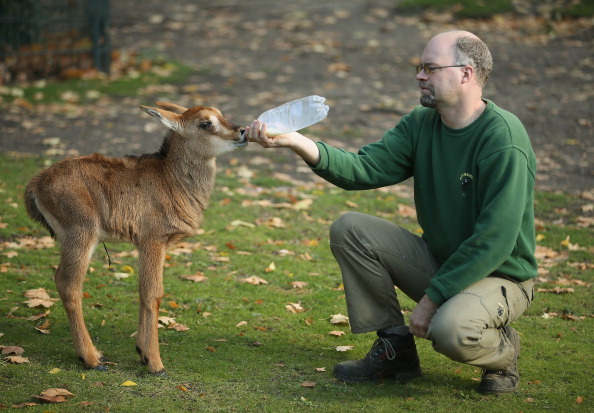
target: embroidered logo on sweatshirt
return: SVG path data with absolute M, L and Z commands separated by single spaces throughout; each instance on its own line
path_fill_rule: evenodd
M 460 179 L 462 193 L 465 194 L 467 190 L 471 189 L 473 177 L 472 174 L 468 173 L 464 173 L 460 176 L 459 181 Z

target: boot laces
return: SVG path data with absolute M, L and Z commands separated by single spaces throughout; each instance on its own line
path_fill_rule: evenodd
M 371 350 L 366 357 L 372 357 L 376 355 L 381 355 L 381 353 L 385 353 L 387 359 L 391 361 L 395 359 L 396 355 L 396 352 L 390 340 L 386 338 L 379 337 L 375 342 Z

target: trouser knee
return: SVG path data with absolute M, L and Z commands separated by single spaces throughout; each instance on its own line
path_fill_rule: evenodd
M 347 238 L 347 234 L 353 231 L 353 229 L 364 215 L 360 213 L 354 212 L 347 212 L 342 214 L 338 219 L 331 224 L 329 236 L 330 236 L 330 243 L 336 243 L 343 239 Z
M 449 322 L 432 322 L 428 338 L 431 340 L 433 348 L 438 352 L 457 362 L 468 363 L 472 358 L 471 354 L 474 353 L 473 348 L 479 345 L 479 340 L 472 328 L 458 324 L 452 320 Z

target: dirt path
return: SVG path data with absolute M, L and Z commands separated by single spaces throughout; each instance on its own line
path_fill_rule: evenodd
M 393 10 L 394 0 L 318 1 L 234 0 L 206 1 L 120 0 L 112 2 L 112 42 L 115 49 L 142 51 L 150 55 L 165 55 L 195 67 L 198 71 L 187 84 L 176 87 L 157 85 L 144 95 L 120 100 L 102 100 L 96 105 L 65 110 L 55 107 L 42 107 L 35 110 L 15 108 L 0 114 L 0 125 L 5 131 L 0 142 L 0 149 L 39 153 L 48 149 L 48 143 L 65 152 L 100 152 L 117 155 L 155 151 L 161 142 L 161 130 L 138 109 L 138 104 L 150 104 L 166 90 L 174 95 L 170 100 L 183 105 L 205 104 L 218 107 L 235 123 L 246 124 L 265 110 L 289 100 L 311 94 L 326 96 L 331 109 L 328 118 L 310 130 L 312 136 L 352 149 L 378 138 L 419 101 L 413 66 L 428 38 L 441 31 L 456 28 L 472 30 L 489 44 L 495 60 L 495 68 L 484 96 L 519 116 L 529 131 L 539 162 L 538 188 L 576 192 L 594 189 L 594 136 L 592 114 L 594 103 L 594 31 L 591 21 L 545 23 L 533 17 L 499 18 L 492 21 L 454 21 L 450 16 L 424 15 L 396 15 Z M 253 144 L 246 152 L 233 154 L 233 160 L 256 167 L 271 160 L 279 163 L 276 168 L 294 173 L 303 165 L 287 154 L 266 152 Z M 220 159 L 223 164 L 232 159 Z

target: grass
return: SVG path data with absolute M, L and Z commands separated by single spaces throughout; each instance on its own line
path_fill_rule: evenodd
M 116 412 L 243 411 L 276 412 L 322 411 L 327 412 L 382 411 L 422 412 L 427 411 L 538 412 L 547 411 L 584 412 L 593 410 L 591 373 L 594 314 L 590 288 L 579 284 L 559 285 L 557 280 L 594 282 L 592 230 L 577 226 L 584 199 L 565 194 L 538 193 L 536 203 L 539 222 L 539 245 L 550 249 L 550 257 L 542 266 L 549 271 L 538 288 L 573 287 L 573 294 L 540 293 L 528 311 L 514 324 L 522 335 L 521 386 L 519 393 L 499 397 L 479 395 L 475 390 L 480 370 L 453 362 L 432 350 L 429 342 L 417 339 L 424 375 L 406 383 L 387 382 L 376 384 L 344 385 L 332 379 L 332 365 L 344 360 L 363 357 L 374 339 L 372 334 L 352 335 L 347 326 L 329 324 L 332 314 L 346 314 L 339 270 L 328 248 L 328 225 L 344 211 L 352 209 L 385 217 L 414 231 L 418 228 L 414 219 L 396 216 L 397 204 L 412 204 L 398 192 L 345 192 L 326 185 L 295 186 L 275 178 L 271 170 L 258 170 L 249 181 L 237 176 L 234 169 L 221 170 L 201 236 L 188 240 L 188 252 L 171 251 L 166 263 L 164 313 L 190 330 L 160 329 L 161 354 L 169 377 L 153 378 L 139 362 L 131 335 L 136 329 L 138 309 L 137 274 L 119 280 L 109 268 L 103 247 L 97 248 L 85 286 L 84 310 L 88 327 L 98 346 L 114 364 L 107 372 L 85 370 L 75 356 L 64 311 L 58 301 L 47 316 L 31 321 L 23 319 L 47 311 L 42 308 L 27 308 L 23 294 L 30 289 L 45 288 L 53 298 L 58 298 L 52 277 L 59 258 L 56 246 L 34 249 L 11 244 L 28 237 L 39 239 L 47 234 L 25 216 L 22 195 L 27 181 L 48 163 L 43 158 L 0 155 L 0 334 L 0 344 L 21 346 L 30 363 L 19 365 L 0 360 L 0 407 L 40 401 L 32 397 L 49 388 L 64 388 L 75 395 L 62 404 L 32 406 L 26 410 L 34 412 Z M 107 244 L 115 272 L 139 268 L 127 245 Z M 314 200 L 310 209 L 271 208 L 256 201 L 289 202 L 308 198 Z M 180 278 L 201 271 L 209 279 L 197 284 Z M 255 286 L 238 280 L 257 275 L 269 283 Z M 284 308 L 289 303 L 299 303 L 307 311 L 293 314 Z M 336 352 L 337 345 L 353 345 L 351 352 Z M 415 303 L 401 295 L 403 307 L 410 310 Z M 309 283 L 299 290 L 288 284 L 296 280 Z M 328 333 L 335 329 L 347 334 L 337 338 Z M 237 219 L 254 226 L 232 225 Z M 125 381 L 137 383 L 134 387 L 121 386 Z M 42 326 L 50 334 L 43 334 L 34 328 Z M 302 383 L 315 383 L 314 387 L 304 387 Z M 280 229 L 270 224 L 284 224 Z
M 104 96 L 110 96 L 115 98 L 130 96 L 137 94 L 149 85 L 166 85 L 183 83 L 191 75 L 197 71 L 183 63 L 159 58 L 146 58 L 139 56 L 132 56 L 127 58 L 126 62 L 113 67 L 111 75 L 93 73 L 86 77 L 82 72 L 78 78 L 55 80 L 41 80 L 23 84 L 0 87 L 0 108 L 3 103 L 10 104 L 18 99 L 28 105 L 35 104 L 61 103 L 66 102 L 83 104 L 95 101 Z M 159 89 L 159 93 L 167 95 L 167 91 L 165 86 Z

